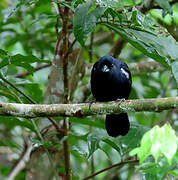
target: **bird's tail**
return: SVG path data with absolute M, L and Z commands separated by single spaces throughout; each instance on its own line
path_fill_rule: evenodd
M 114 114 L 106 115 L 105 126 L 107 132 L 109 136 L 116 137 L 120 135 L 125 136 L 128 132 L 129 131 L 130 125 L 127 113 L 122 113 L 120 114 Z

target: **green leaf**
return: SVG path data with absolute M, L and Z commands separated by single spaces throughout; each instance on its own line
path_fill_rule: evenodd
M 8 52 L 2 49 L 0 49 L 0 58 L 6 58 L 8 56 Z
M 87 154 L 88 155 L 86 151 L 80 147 L 76 145 L 74 145 L 73 147 L 72 145 L 72 150 L 70 151 L 74 151 L 78 153 L 76 154 L 84 157 L 87 158 Z
M 157 50 L 153 45 L 153 40 L 155 44 L 156 42 L 156 36 L 147 32 L 140 31 L 132 29 L 126 28 L 125 29 L 120 27 L 119 26 L 114 24 L 102 23 L 103 24 L 110 28 L 120 35 L 121 37 L 127 41 L 136 48 L 142 52 L 149 57 L 150 57 L 164 65 L 168 66 L 167 59 L 163 56 L 159 54 Z
M 174 76 L 174 77 L 176 80 L 178 84 L 178 58 L 177 61 L 172 62 L 171 64 L 172 72 Z
M 132 156 L 136 155 L 139 151 L 140 149 L 141 148 L 137 148 L 133 149 L 132 151 L 130 151 L 129 155 Z
M 167 124 L 162 127 L 156 126 L 149 131 L 145 133 L 141 141 L 141 145 L 139 149 L 138 148 L 135 150 L 131 151 L 130 155 L 137 154 L 141 163 L 150 155 L 152 155 L 155 159 L 156 164 L 158 162 L 158 158 L 163 155 L 166 157 L 170 165 L 171 163 L 173 158 L 177 150 L 177 143 L 178 139 L 175 134 L 175 132 L 171 127 L 171 126 Z
M 172 15 L 173 13 L 171 5 L 170 5 L 168 0 L 156 0 L 157 4 L 161 7 L 163 8 L 163 17 L 167 15 L 168 14 Z
M 161 138 L 157 140 L 159 140 L 161 145 L 160 147 L 161 151 L 165 156 L 168 160 L 169 163 L 171 164 L 172 159 L 175 154 L 177 150 L 177 147 L 178 139 L 176 135 L 174 130 L 172 129 L 170 125 L 167 124 L 165 125 L 161 128 L 160 127 L 159 134 L 159 138 Z M 168 145 L 169 143 L 169 147 Z
M 35 129 L 32 123 L 29 121 L 25 119 L 21 120 L 15 117 L 10 117 L 0 116 L 0 124 L 3 124 L 9 128 L 12 128 L 16 126 L 19 126 L 27 128 L 34 132 L 35 132 Z
M 34 69 L 33 66 L 30 65 L 30 63 L 38 62 L 39 63 L 49 63 L 49 61 L 43 60 L 40 59 L 32 55 L 25 56 L 20 54 L 15 54 L 17 55 L 11 56 L 10 62 L 11 60 L 11 64 L 12 64 L 23 67 L 32 74 Z
M 99 144 L 102 140 L 106 139 L 106 131 L 101 129 L 96 129 L 98 130 L 94 130 L 96 131 L 88 135 L 87 140 L 88 144 L 88 148 L 89 152 L 88 158 L 98 149 L 100 148 Z
M 43 60 L 38 58 L 33 55 L 23 56 L 25 55 L 17 54 L 12 56 L 8 54 L 9 53 L 1 49 L 0 50 L 0 60 L 1 60 L 0 64 L 0 68 L 4 68 L 3 67 L 8 65 L 11 64 L 25 68 L 29 73 L 33 74 L 34 69 L 32 65 L 29 64 L 34 63 L 36 62 L 39 63 L 49 63 L 51 62 L 47 60 Z
M 0 83 L 0 92 L 1 100 L 5 101 L 9 101 L 13 102 L 11 101 L 15 102 L 20 103 L 18 96 L 14 93 L 13 92 L 11 89 L 6 86 L 1 82 Z M 5 97 L 8 99 L 6 100 L 1 97 Z
M 120 154 L 121 154 L 121 150 L 120 146 L 119 146 L 114 142 L 109 139 L 105 139 L 102 141 L 108 144 Z
M 104 16 L 105 14 L 107 18 L 109 13 L 112 17 L 114 21 L 115 18 L 118 18 L 120 23 L 122 22 L 123 16 L 124 15 L 122 15 L 116 11 L 115 12 L 112 8 L 108 8 L 104 13 Z
M 29 83 L 24 85 L 25 89 L 25 90 L 32 99 L 36 99 L 34 100 L 38 103 L 42 103 L 43 99 L 43 93 L 41 89 L 39 84 L 33 83 Z
M 171 172 L 174 172 L 176 170 L 178 162 L 178 157 L 174 156 L 172 162 L 171 166 L 168 162 L 166 157 L 162 156 L 163 157 L 160 157 L 158 161 L 160 162 L 156 163 L 155 163 L 153 158 L 152 157 L 148 158 L 147 159 L 144 163 L 138 166 L 137 169 L 140 170 L 145 173 L 145 175 L 149 177 L 150 176 L 154 177 L 155 175 L 156 179 L 160 179 L 161 180 Z
M 170 171 L 169 174 L 173 176 L 178 177 L 178 169 L 172 171 Z
M 157 175 L 155 175 L 151 173 L 143 173 L 142 175 L 142 179 L 147 180 L 163 180 L 159 178 L 158 179 Z
M 96 7 L 93 11 L 93 5 L 91 1 L 87 1 L 86 3 L 82 4 L 80 4 L 77 8 L 75 12 L 73 21 L 74 31 L 75 38 L 79 41 L 82 46 L 84 46 L 84 44 L 87 38 L 91 32 L 92 32 L 96 25 L 97 20 L 102 16 L 106 8 L 104 7 Z
M 131 126 L 129 131 L 127 135 L 125 136 L 123 136 L 119 137 L 119 141 L 123 142 L 122 143 L 122 151 L 125 153 L 133 149 L 134 148 L 139 147 L 141 139 L 143 136 L 145 132 L 149 130 L 150 129 L 146 127 L 135 123 L 131 123 Z
M 8 52 L 1 49 L 0 50 L 0 60 L 1 60 L 0 64 L 0 68 L 5 66 L 9 64 L 8 60 L 9 62 L 9 57 Z
M 105 7 L 114 9 L 118 8 L 122 8 L 123 6 L 121 2 L 119 1 L 113 0 L 115 1 L 111 0 L 101 0 L 96 2 L 98 3 L 98 4 Z
M 0 140 L 0 146 L 5 146 L 17 149 L 21 149 L 20 145 L 19 145 L 8 138 L 3 138 L 5 139 Z
M 69 118 L 69 122 L 70 121 L 73 123 L 77 123 L 90 126 L 100 128 L 105 129 L 104 123 L 103 123 L 98 119 L 95 118 L 94 121 L 90 118 L 84 117 L 86 118 L 80 118 L 73 117 Z
M 99 143 L 100 139 L 98 139 L 98 137 L 93 135 L 89 135 L 88 138 L 88 146 L 89 152 L 88 159 L 99 147 Z

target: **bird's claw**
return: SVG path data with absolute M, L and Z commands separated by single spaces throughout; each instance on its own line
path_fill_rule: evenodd
M 123 98 L 119 98 L 114 102 L 118 102 L 116 103 L 120 104 L 127 99 Z
M 97 100 L 91 100 L 86 103 L 89 103 L 89 110 L 91 106 L 91 105 L 97 102 L 95 101 Z

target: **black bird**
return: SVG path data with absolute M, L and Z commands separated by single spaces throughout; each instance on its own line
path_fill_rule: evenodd
M 132 82 L 131 75 L 130 71 L 126 63 L 116 59 L 111 56 L 104 56 L 98 61 L 94 64 L 91 73 L 91 90 L 93 95 L 96 99 L 96 101 L 102 102 L 119 100 L 120 99 L 128 99 L 131 89 Z M 124 136 L 128 133 L 130 126 L 130 125 L 127 113 L 123 113 L 119 114 L 114 114 L 106 115 L 105 128 L 106 126 L 107 133 L 111 136 L 116 137 L 120 135 Z

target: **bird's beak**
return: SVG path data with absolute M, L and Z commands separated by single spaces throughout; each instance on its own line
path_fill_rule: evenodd
M 110 71 L 110 70 L 107 65 L 104 65 L 102 69 L 103 72 L 106 72 Z

